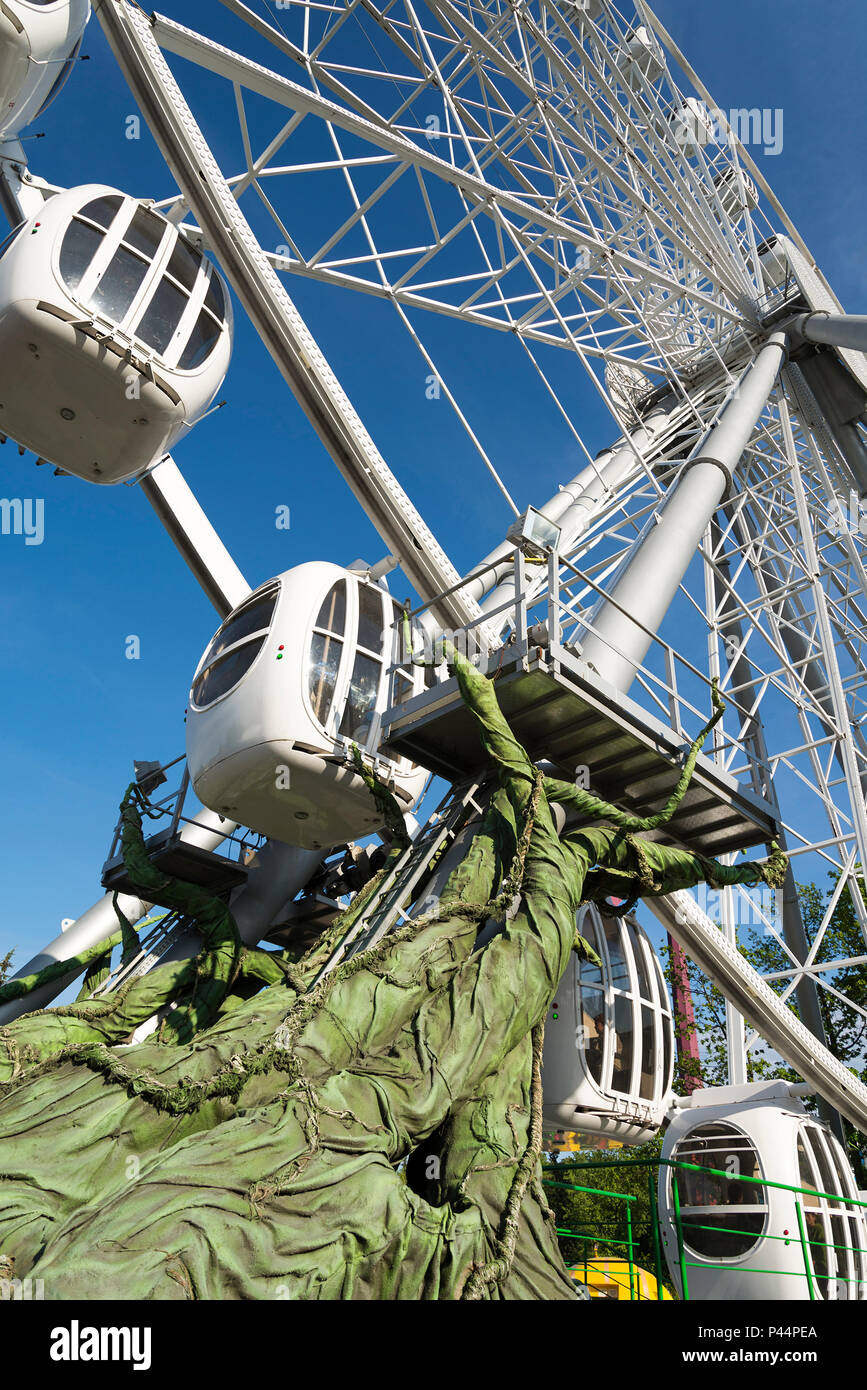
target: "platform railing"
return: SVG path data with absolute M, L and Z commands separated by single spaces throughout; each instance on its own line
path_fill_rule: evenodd
M 179 785 L 157 800 L 146 794 L 145 821 L 144 831 L 146 840 L 167 829 L 169 841 L 178 836 L 182 827 L 196 825 L 196 811 L 184 814 L 190 787 L 190 779 L 185 755 L 182 754 L 159 767 L 158 771 L 162 774 L 183 763 Z M 263 836 L 239 826 L 232 831 L 228 830 L 220 846 L 220 855 L 225 859 L 236 859 L 240 865 L 247 855 L 262 842 Z M 119 818 L 114 828 L 111 844 L 106 863 L 112 861 L 118 854 L 123 821 Z M 155 776 L 158 769 L 153 769 L 151 775 Z
M 594 625 L 588 607 L 579 603 L 582 590 L 622 612 L 651 639 L 650 652 L 658 655 L 666 675 L 660 676 L 645 660 L 637 668 L 636 680 L 662 720 L 680 737 L 686 737 L 686 727 L 706 722 L 711 703 L 711 680 L 707 674 L 624 608 L 572 560 L 553 553 L 549 559 L 547 588 L 549 647 L 553 658 L 573 667 L 580 658 L 581 635 L 601 636 Z M 754 750 L 748 753 L 743 738 L 733 735 L 734 717 L 748 729 L 752 714 L 729 689 L 724 692 L 729 717 L 726 722 L 727 732 L 716 739 L 715 754 L 735 776 L 744 768 L 729 766 L 738 753 L 756 767 Z M 682 686 L 688 678 L 696 682 L 706 697 L 701 706 L 685 695 Z M 564 630 L 570 627 L 579 632 L 577 643 L 564 642 Z M 605 638 L 601 638 L 618 656 L 623 654 Z
M 614 1222 L 616 1230 L 624 1229 L 622 1238 L 603 1235 L 597 1230 L 593 1232 L 580 1232 L 561 1227 L 557 1227 L 557 1236 L 582 1241 L 585 1245 L 583 1259 L 570 1267 L 570 1273 L 583 1275 L 583 1282 L 587 1285 L 590 1272 L 603 1275 L 606 1280 L 626 1290 L 630 1301 L 636 1301 L 642 1297 L 639 1271 L 636 1263 L 631 1204 L 638 1200 L 634 1194 L 625 1194 L 572 1184 L 558 1182 L 552 1179 L 543 1179 L 543 1186 L 566 1188 L 590 1195 L 616 1199 L 624 1204 L 623 1227 Z M 587 1253 L 588 1244 L 596 1249 L 601 1246 L 607 1246 L 616 1257 L 623 1258 L 622 1251 L 626 1251 L 627 1274 L 625 1279 L 616 1278 L 600 1261 L 606 1259 L 605 1255 Z
M 505 664 L 525 660 L 532 649 L 540 647 L 566 671 L 586 678 L 587 670 L 581 663 L 581 633 L 598 635 L 589 614 L 598 597 L 617 608 L 618 604 L 590 575 L 555 549 L 542 564 L 531 563 L 517 547 L 513 558 L 512 592 L 499 604 L 458 628 L 441 634 L 492 676 Z M 636 684 L 642 693 L 635 700 L 682 739 L 689 739 L 707 719 L 711 706 L 711 680 L 705 671 L 630 614 L 631 619 L 652 639 L 648 656 L 637 668 Z M 724 689 L 727 713 L 721 730 L 715 735 L 714 757 L 733 778 L 760 772 L 769 782 L 772 769 L 757 760 L 757 750 L 747 743 L 753 719 L 753 711 L 740 701 L 737 690 Z M 416 645 L 413 653 L 431 661 L 443 651 L 438 637 L 423 634 L 421 621 L 438 601 L 469 583 L 464 578 L 441 596 L 408 612 Z M 410 670 L 402 619 L 395 621 L 393 658 L 389 671 L 391 698 L 383 720 L 387 725 L 397 709 L 393 696 L 395 672 Z M 495 568 L 493 564 L 476 571 L 480 575 Z M 660 670 L 649 664 L 655 655 Z M 507 628 L 502 640 L 495 634 Z M 540 569 L 546 572 L 540 584 Z

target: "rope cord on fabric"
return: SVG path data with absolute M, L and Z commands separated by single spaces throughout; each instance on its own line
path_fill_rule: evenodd
M 616 827 L 628 831 L 647 832 L 658 828 L 670 822 L 689 788 L 700 751 L 708 735 L 720 720 L 725 710 L 725 702 L 719 694 L 718 681 L 715 677 L 711 684 L 712 715 L 691 744 L 678 782 L 662 809 L 654 814 L 644 817 L 631 816 L 609 803 L 595 797 L 572 784 L 553 779 L 546 780 L 546 795 L 548 799 L 573 806 L 590 817 L 602 816 Z
M 104 1021 L 128 1003 L 137 986 L 148 996 L 149 1016 L 177 999 L 185 1001 L 161 1025 L 158 1041 L 182 1044 L 213 1021 L 237 978 L 246 955 L 233 918 L 225 902 L 201 888 L 159 872 L 149 861 L 142 833 L 142 811 L 151 814 L 136 783 L 129 784 L 121 803 L 121 848 L 125 867 L 135 891 L 191 917 L 204 937 L 204 950 L 180 968 L 163 977 L 171 982 L 163 997 L 153 994 L 153 980 L 135 979 L 97 1001 L 82 1000 L 83 989 L 73 1007 L 38 1010 L 23 1016 L 30 1021 L 41 1015 Z M 93 984 L 106 969 L 111 950 L 121 943 L 124 962 L 141 952 L 138 936 L 118 906 L 116 893 L 112 901 L 122 930 L 71 960 L 54 963 L 29 977 L 11 982 L 0 990 L 0 1002 L 23 997 L 49 982 L 89 967 L 84 985 Z
M 26 996 L 44 985 L 49 984 L 68 975 L 73 977 L 85 970 L 93 963 L 101 961 L 104 955 L 122 941 L 122 933 L 118 932 L 105 940 L 68 959 L 54 962 L 29 976 L 13 979 L 0 986 L 0 1004 L 5 1004 Z
M 483 1297 L 486 1289 L 495 1283 L 503 1283 L 510 1273 L 514 1260 L 521 1207 L 528 1188 L 533 1182 L 542 1147 L 542 1089 L 541 1066 L 544 1037 L 544 1023 L 540 1023 L 532 1032 L 531 1117 L 527 1145 L 518 1163 L 503 1211 L 493 1260 L 483 1265 L 473 1265 L 465 1272 L 468 1276 L 458 1296 L 463 1301 L 477 1301 Z
M 446 902 L 383 940 L 380 945 L 339 966 L 310 990 L 308 984 L 326 949 L 344 933 L 370 901 L 391 864 L 409 844 L 402 813 L 391 793 L 364 764 L 355 745 L 352 758 L 375 800 L 393 840 L 385 866 L 296 966 L 285 965 L 286 982 L 300 995 L 283 1024 L 293 1023 L 278 1050 L 266 1049 L 255 1066 L 256 1071 L 278 1064 L 286 1070 L 286 1042 L 298 1034 L 315 1009 L 322 1006 L 336 983 L 358 969 L 372 967 L 380 955 L 431 922 L 451 915 L 477 921 L 502 921 L 520 893 L 526 859 L 541 795 L 576 806 L 593 818 L 603 813 L 621 829 L 635 856 L 636 868 L 621 869 L 606 864 L 605 872 L 637 886 L 637 893 L 615 912 L 626 912 L 641 892 L 650 892 L 657 884 L 639 840 L 630 832 L 656 828 L 670 820 L 688 787 L 701 744 L 725 708 L 714 684 L 712 717 L 691 746 L 678 784 L 660 812 L 643 818 L 629 816 L 572 785 L 547 778 L 537 769 L 515 855 L 498 894 L 484 905 Z M 123 859 L 136 884 L 168 905 L 194 914 L 206 938 L 206 950 L 193 963 L 193 978 L 182 983 L 196 989 L 204 961 L 217 956 L 207 981 L 208 997 L 194 1014 L 192 1001 L 169 1020 L 169 1038 L 183 1042 L 213 1019 L 241 969 L 241 949 L 236 927 L 225 904 L 193 885 L 184 884 L 158 872 L 147 859 L 141 832 L 141 791 L 132 783 L 121 804 Z M 191 1093 L 182 1083 L 170 1089 L 112 1059 L 104 1042 L 71 1045 L 43 1063 L 54 1066 L 64 1060 L 79 1061 L 151 1099 L 158 1108 L 180 1106 L 183 1110 L 238 1089 L 242 1074 L 236 1058 L 202 1090 L 198 1082 Z M 772 859 L 754 870 L 760 880 L 775 883 L 786 865 L 785 857 L 775 844 Z M 1 993 L 20 998 L 60 968 L 55 964 L 27 981 L 12 981 Z M 104 1017 L 120 1006 L 127 990 L 120 991 L 87 1014 L 83 1005 L 79 1016 Z M 589 960 L 596 955 L 575 929 L 575 949 Z M 712 883 L 724 868 L 699 856 Z M 105 952 L 108 942 L 79 959 Z M 452 663 L 456 656 L 452 644 L 447 644 Z

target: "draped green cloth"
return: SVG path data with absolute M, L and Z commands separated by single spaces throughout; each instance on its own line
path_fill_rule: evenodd
M 577 1299 L 580 1293 L 564 1268 L 540 1182 L 542 1024 L 575 943 L 576 912 L 590 885 L 599 899 L 639 880 L 653 893 L 732 873 L 740 883 L 779 875 L 780 859 L 731 871 L 705 858 L 639 841 L 623 826 L 583 828 L 559 838 L 549 805 L 575 790 L 541 778 L 503 720 L 491 684 L 455 653 L 453 665 L 499 779 L 480 827 L 442 893 L 438 911 L 410 924 L 313 984 L 332 941 L 320 943 L 294 966 L 263 955 L 280 978 L 246 999 L 233 992 L 243 973 L 229 924 L 210 917 L 216 960 L 203 970 L 213 1022 L 182 996 L 183 1029 L 134 1046 L 118 1046 L 113 1028 L 77 1017 L 75 1039 L 61 1038 L 51 1010 L 21 1019 L 0 1032 L 9 1066 L 0 1104 L 0 1254 L 17 1276 L 43 1279 L 46 1298 Z M 174 964 L 158 968 L 130 991 L 137 1009 L 191 987 Z M 506 920 L 478 946 L 479 923 L 493 912 Z

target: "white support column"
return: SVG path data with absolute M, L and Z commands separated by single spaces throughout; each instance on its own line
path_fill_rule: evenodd
M 726 492 L 739 461 L 766 404 L 786 354 L 786 334 L 774 333 L 736 387 L 718 422 L 704 440 L 696 457 L 685 465 L 663 503 L 624 562 L 608 593 L 618 606 L 602 598 L 589 617 L 593 629 L 584 636 L 582 657 L 607 681 L 626 693 L 684 576 L 704 532 Z
M 139 485 L 178 550 L 222 619 L 250 593 L 250 587 L 221 540 L 171 456 L 167 456 L 140 481 Z
M 303 889 L 325 858 L 322 851 L 305 849 L 270 839 L 258 849 L 248 864 L 248 877 L 246 882 L 234 891 L 229 904 L 241 938 L 248 945 L 255 945 L 274 923 L 280 910 Z

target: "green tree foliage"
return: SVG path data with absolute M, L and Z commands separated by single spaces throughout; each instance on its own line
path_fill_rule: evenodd
M 858 965 L 823 973 L 822 977 L 845 997 L 845 1001 L 820 985 L 818 996 L 829 1050 L 867 1084 L 867 1021 L 850 1004 L 867 1008 L 867 966 Z M 690 959 L 688 969 L 701 1057 L 701 1074 L 705 1087 L 727 1084 L 724 997 Z M 867 954 L 857 915 L 849 892 L 844 888 L 839 896 L 817 954 L 817 962 L 856 958 Z M 777 937 L 761 925 L 741 933 L 740 950 L 762 975 L 788 969 L 792 962 Z M 830 886 L 824 890 L 814 882 L 797 885 L 806 934 L 810 944 L 814 943 L 838 882 L 838 875 L 830 874 Z M 803 1079 L 763 1042 L 748 1052 L 747 1069 L 749 1082 L 775 1077 L 797 1082 Z M 867 1137 L 846 1124 L 849 1153 L 859 1186 L 867 1186 Z M 685 1094 L 686 1069 L 679 1058 L 675 1069 L 674 1090 Z M 670 951 L 663 949 L 663 960 L 670 989 L 672 982 Z M 787 999 L 788 1006 L 800 1017 L 796 996 L 793 992 Z M 786 981 L 769 982 L 781 994 Z M 815 1111 L 817 1102 L 808 1097 L 804 1104 Z
M 12 958 L 14 951 L 10 950 L 4 957 L 0 958 L 0 984 L 2 984 L 6 977 L 11 966 Z

